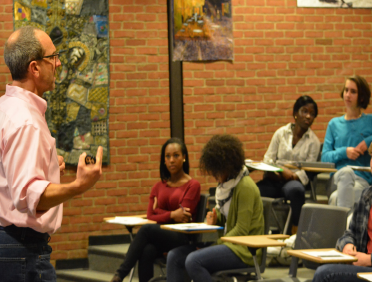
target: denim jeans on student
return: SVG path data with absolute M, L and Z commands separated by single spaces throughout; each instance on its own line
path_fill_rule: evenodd
M 187 273 L 194 282 L 209 282 L 213 281 L 211 275 L 218 271 L 224 270 L 244 268 L 248 267 L 241 259 L 232 252 L 230 248 L 225 245 L 220 245 L 212 246 L 196 250 L 195 245 L 186 245 L 174 249 L 169 252 L 167 258 L 167 281 L 178 282 L 184 282 L 184 269 L 186 266 Z
M 52 249 L 48 244 L 49 236 L 35 231 L 29 228 L 19 228 L 13 225 L 5 228 L 0 227 L 0 281 L 5 282 L 56 282 L 56 275 L 55 270 L 50 261 L 50 256 Z
M 364 281 L 356 277 L 358 272 L 372 272 L 372 267 L 357 266 L 345 264 L 326 264 L 317 268 L 317 269 L 314 275 L 313 282 L 357 282 Z

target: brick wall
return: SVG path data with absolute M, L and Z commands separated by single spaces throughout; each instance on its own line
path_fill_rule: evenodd
M 289 122 L 293 121 L 292 112 L 294 102 L 299 96 L 304 94 L 312 96 L 319 106 L 319 114 L 312 127 L 322 142 L 328 122 L 333 117 L 344 113 L 343 103 L 339 95 L 346 77 L 356 74 L 363 75 L 371 84 L 372 80 L 371 68 L 372 64 L 368 61 L 372 59 L 371 37 L 372 9 L 325 9 L 297 8 L 297 0 L 233 0 L 234 44 L 234 62 L 184 63 L 185 133 L 187 144 L 192 144 L 192 154 L 195 166 L 203 145 L 213 134 L 224 133 L 237 135 L 244 143 L 247 158 L 261 160 L 276 129 Z M 215 186 L 213 179 L 200 177 L 204 187 Z M 250 175 L 257 181 L 262 177 L 261 173 L 255 172 Z
M 235 134 L 243 141 L 247 158 L 262 159 L 274 131 L 291 120 L 292 108 L 295 99 L 302 94 L 310 95 L 318 102 L 319 115 L 314 123 L 313 128 L 322 142 L 328 121 L 343 112 L 343 103 L 338 94 L 346 77 L 355 74 L 363 75 L 372 83 L 372 70 L 371 25 L 372 20 L 371 9 L 316 9 L 296 8 L 296 0 L 233 0 L 234 40 L 234 62 L 184 63 L 185 136 L 189 151 L 192 169 L 191 175 L 201 181 L 203 190 L 215 185 L 213 178 L 201 176 L 197 169 L 201 148 L 212 135 L 219 133 Z M 63 226 L 52 238 L 53 260 L 87 257 L 87 239 L 89 235 L 120 234 L 124 232 L 123 227 L 102 223 L 104 217 L 145 212 L 151 186 L 160 178 L 158 173 L 160 146 L 170 136 L 167 39 L 167 9 L 165 0 L 110 0 L 110 72 L 111 77 L 110 100 L 110 144 L 111 164 L 105 168 L 101 181 L 90 191 L 65 203 Z M 0 91 L 4 92 L 6 83 L 12 81 L 3 60 L 3 44 L 13 30 L 12 9 L 12 0 L 0 0 L 0 81 Z M 62 180 L 66 182 L 74 180 L 75 171 L 71 168 Z M 262 175 L 256 171 L 252 176 L 257 181 Z

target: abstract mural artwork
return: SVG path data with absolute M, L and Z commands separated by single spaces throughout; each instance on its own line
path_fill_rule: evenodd
M 328 7 L 353 8 L 372 8 L 372 0 L 297 0 L 297 6 L 300 7 Z
M 173 61 L 200 61 L 223 60 L 233 60 L 233 44 L 232 13 L 231 0 L 172 0 L 173 24 Z
M 58 153 L 64 157 L 66 164 L 76 165 L 81 153 L 85 152 L 92 155 L 96 154 L 98 146 L 102 146 L 104 150 L 103 163 L 109 163 L 109 138 L 108 133 L 109 89 L 109 44 L 108 21 L 108 0 L 14 0 L 14 29 L 27 25 L 32 25 L 45 31 L 50 36 L 60 55 L 61 66 L 56 71 L 56 89 L 43 94 L 48 103 L 48 109 L 46 113 L 46 119 L 52 135 L 55 139 Z

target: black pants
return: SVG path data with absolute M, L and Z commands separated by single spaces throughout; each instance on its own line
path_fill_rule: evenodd
M 274 181 L 266 177 L 264 179 L 256 183 L 261 192 L 261 196 L 265 197 L 276 198 L 284 197 L 290 201 L 292 212 L 292 216 L 291 220 L 293 225 L 298 226 L 301 209 L 305 201 L 305 188 L 300 181 L 294 180 L 284 183 L 278 181 Z
M 189 237 L 185 234 L 161 229 L 159 224 L 147 224 L 140 228 L 129 248 L 124 261 L 117 271 L 120 277 L 124 279 L 135 265 L 137 261 L 139 262 L 138 266 L 139 280 L 141 282 L 146 282 L 153 277 L 153 266 L 154 260 L 165 252 L 167 252 L 176 247 L 184 245 L 189 243 Z

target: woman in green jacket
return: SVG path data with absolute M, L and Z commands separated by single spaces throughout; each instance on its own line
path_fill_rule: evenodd
M 244 164 L 245 157 L 242 144 L 238 138 L 230 135 L 214 135 L 203 149 L 200 164 L 201 171 L 214 177 L 218 183 L 216 191 L 216 208 L 207 213 L 207 224 L 216 224 L 224 227 L 224 236 L 262 235 L 264 230 L 263 207 L 259 190 L 253 180 L 249 177 L 249 173 Z M 247 247 L 218 240 L 215 245 L 199 249 L 193 244 L 179 247 L 169 251 L 167 259 L 167 280 L 174 282 L 184 282 L 184 267 L 188 274 L 194 282 L 200 282 L 213 281 L 211 275 L 215 272 L 223 270 L 243 268 L 254 265 L 252 256 Z M 261 261 L 261 253 L 257 251 L 257 259 Z

